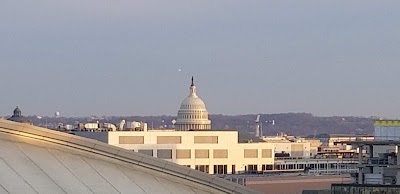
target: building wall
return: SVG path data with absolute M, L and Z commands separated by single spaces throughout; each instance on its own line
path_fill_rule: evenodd
M 274 143 L 238 143 L 238 131 L 149 131 L 145 132 L 137 131 L 122 131 L 120 132 L 108 132 L 108 143 L 112 145 L 161 158 L 182 165 L 189 166 L 194 169 L 199 168 L 204 168 L 208 165 L 207 170 L 210 174 L 219 173 L 217 171 L 229 174 L 234 172 L 249 170 L 254 170 L 261 171 L 265 165 L 274 165 Z
M 322 142 L 318 139 L 310 139 L 306 141 L 310 142 L 310 156 L 314 156 L 317 155 L 318 152 L 318 148 L 322 145 Z
M 375 140 L 400 140 L 400 120 L 378 120 L 374 122 L 374 132 Z
M 397 146 L 393 145 L 374 145 L 373 148 L 373 157 L 379 157 L 379 154 L 389 153 L 393 152 L 397 153 Z
M 274 153 L 289 153 L 290 155 L 290 157 L 310 157 L 310 152 L 311 154 L 310 147 L 310 142 L 281 142 L 277 143 L 273 143 L 274 145 Z

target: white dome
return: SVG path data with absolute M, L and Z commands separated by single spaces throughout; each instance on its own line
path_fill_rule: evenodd
M 190 92 L 188 97 L 183 100 L 180 107 L 177 118 L 175 126 L 177 130 L 204 130 L 211 129 L 211 122 L 208 118 L 208 112 L 205 104 L 202 99 L 198 97 L 196 91 L 196 87 L 193 82 L 193 76 L 192 78 L 192 83 L 190 87 Z
M 186 98 L 185 98 L 181 104 L 180 109 L 204 109 L 205 111 L 206 107 L 205 104 L 201 98 L 197 97 L 190 96 Z

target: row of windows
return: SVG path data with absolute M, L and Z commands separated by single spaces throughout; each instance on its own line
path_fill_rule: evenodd
M 326 168 L 328 167 L 332 169 L 338 168 L 342 168 L 336 164 L 288 164 L 276 165 L 268 164 L 264 164 L 262 165 L 261 166 L 261 171 L 280 170 L 303 170 L 306 168 L 314 169 L 315 168 Z M 228 165 L 212 165 L 213 167 L 213 173 L 216 174 L 228 174 L 228 168 L 227 170 Z M 256 172 L 260 171 L 257 164 L 249 164 L 245 166 L 245 171 L 248 172 Z M 210 172 L 210 168 L 209 165 L 196 165 L 193 167 L 197 170 L 208 173 Z M 231 171 L 232 175 L 236 173 L 236 169 L 235 165 L 232 165 Z M 183 165 L 186 166 L 190 168 L 191 168 L 191 165 Z
M 259 158 L 259 150 L 257 149 L 245 149 L 244 152 L 244 158 Z M 261 158 L 272 158 L 272 149 L 262 149 L 261 152 Z
M 261 168 L 262 171 L 269 170 L 303 170 L 307 168 L 312 169 L 327 169 L 327 168 L 331 169 L 344 168 L 344 167 L 337 164 L 288 164 L 270 165 L 265 164 L 261 165 L 262 169 Z M 245 171 L 258 171 L 258 165 L 256 164 L 250 164 L 246 166 L 245 167 Z
M 227 165 L 213 165 L 213 170 L 214 174 L 228 174 L 228 172 Z M 198 170 L 204 172 L 209 173 L 209 165 L 195 165 L 195 170 Z M 235 174 L 235 165 L 232 165 L 232 174 Z M 189 165 L 185 165 L 189 167 L 191 166 Z
M 119 144 L 144 144 L 144 136 L 119 136 Z M 157 144 L 181 144 L 182 142 L 182 137 L 180 136 L 157 136 Z M 217 144 L 218 142 L 218 136 L 194 136 L 194 143 L 197 144 Z
M 204 107 L 203 106 L 193 105 L 184 105 L 180 107 L 183 109 L 204 109 Z
M 176 124 L 175 127 L 178 130 L 189 130 L 206 129 L 211 129 L 211 125 L 209 124 Z
M 190 159 L 192 158 L 190 149 L 177 149 L 176 152 L 176 159 Z M 157 157 L 163 159 L 172 159 L 172 149 L 158 149 L 157 152 Z M 209 150 L 204 149 L 197 149 L 199 150 L 195 150 L 195 158 L 200 159 L 205 159 L 210 158 L 210 155 Z M 216 149 L 214 150 L 213 151 L 213 158 L 224 159 L 228 158 L 228 150 L 220 149 Z M 137 151 L 140 153 L 145 154 L 152 156 L 154 156 L 154 151 L 151 149 L 142 149 Z
M 301 170 L 306 168 L 313 169 L 335 169 L 344 168 L 347 166 L 343 164 L 333 164 L 335 163 L 328 164 L 324 163 L 314 164 L 310 163 L 312 164 L 282 164 L 274 165 L 274 170 L 292 170 L 296 169 Z
M 188 115 L 184 114 L 186 115 L 180 115 L 179 118 L 182 119 L 208 119 L 208 116 L 204 114 L 205 115 L 201 114 L 192 115 Z
M 190 159 L 192 158 L 191 149 L 176 149 L 176 159 Z M 210 150 L 206 149 L 196 149 L 194 154 L 196 159 L 206 159 L 210 158 Z M 224 159 L 228 158 L 228 150 L 226 149 L 215 149 L 211 151 L 213 152 L 213 158 L 218 159 Z M 157 156 L 158 158 L 167 159 L 172 159 L 172 149 L 160 149 L 158 150 L 157 151 Z M 261 156 L 264 158 L 272 158 L 272 150 L 270 149 L 263 149 L 262 152 L 269 153 Z M 141 153 L 149 155 L 154 156 L 153 151 L 152 149 L 145 149 L 137 151 Z M 246 149 L 244 155 L 246 159 Z M 257 148 L 255 150 L 258 152 Z

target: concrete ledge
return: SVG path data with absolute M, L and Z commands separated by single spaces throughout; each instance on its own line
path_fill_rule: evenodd
M 73 138 L 68 142 L 71 143 L 75 144 L 89 148 L 92 148 L 93 149 L 96 144 L 96 143 L 88 141 L 86 141 L 81 139 L 75 138 Z
M 139 163 L 143 158 L 143 156 L 136 154 L 132 151 L 125 150 L 121 148 L 122 149 L 118 154 L 118 156 L 124 158 L 134 161 L 135 164 L 139 164 Z
M 92 148 L 96 150 L 101 150 L 106 152 L 112 155 L 118 155 L 118 154 L 120 151 L 120 149 L 115 149 L 115 147 L 114 146 L 110 146 L 107 144 L 108 145 L 100 144 L 94 144 L 96 145 Z
M 191 170 L 187 176 L 188 179 L 194 179 L 198 181 L 199 180 L 208 184 L 210 184 L 215 177 L 210 175 L 206 173 L 195 170 Z
M 148 166 L 152 168 L 156 167 L 157 168 L 162 171 L 165 167 L 167 164 L 167 162 L 165 161 L 156 160 L 155 158 L 150 156 L 151 157 L 146 156 L 145 155 L 139 163 L 139 165 L 144 166 Z
M 226 180 L 223 179 L 218 177 L 215 177 L 211 182 L 210 184 L 217 185 L 224 184 L 229 190 L 234 191 L 235 191 L 235 189 L 240 185 L 236 184 L 225 184 L 225 183 Z
M 167 164 L 163 170 L 165 172 L 174 172 L 178 174 L 178 176 L 183 176 L 185 179 L 186 177 L 190 172 L 192 170 L 189 168 L 185 169 L 187 168 L 181 168 L 183 167 L 173 163 L 167 163 Z

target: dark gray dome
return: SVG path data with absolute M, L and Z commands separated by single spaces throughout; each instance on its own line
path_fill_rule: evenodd
M 17 105 L 16 109 L 14 109 L 13 114 L 14 118 L 16 116 L 22 116 L 22 113 L 18 106 Z
M 30 123 L 30 121 L 26 118 L 23 116 L 22 117 L 22 112 L 19 108 L 18 106 L 14 109 L 12 117 L 11 116 L 8 120 L 16 122 L 25 123 Z

